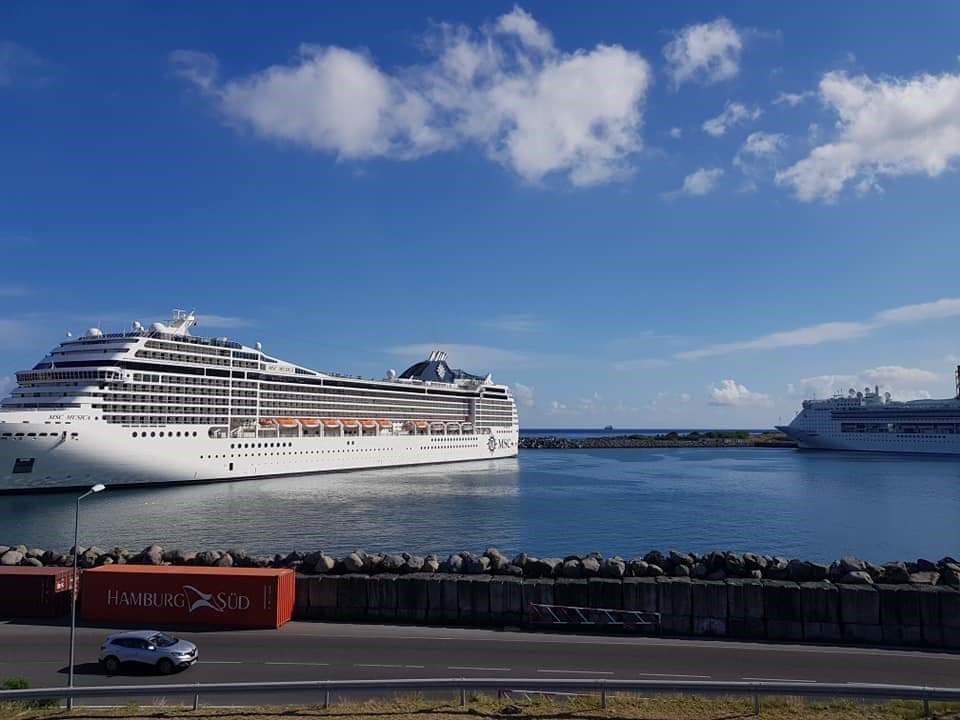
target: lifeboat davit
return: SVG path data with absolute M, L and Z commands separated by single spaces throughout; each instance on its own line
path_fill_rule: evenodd
M 446 428 L 447 432 L 454 432 L 459 434 L 460 430 L 460 424 L 456 422 L 450 422 L 452 423 L 447 423 Z
M 319 427 L 321 424 L 321 420 L 317 418 L 300 418 L 299 421 L 301 425 L 305 428 L 309 428 L 311 429 Z
M 442 422 L 433 422 L 430 429 L 436 433 L 440 433 L 444 432 L 446 425 Z
M 473 431 L 473 427 L 471 423 L 462 423 L 461 427 L 462 431 L 462 433 L 467 434 L 472 433 Z
M 341 424 L 338 419 L 330 419 L 328 418 L 321 421 L 325 428 L 338 428 Z
M 272 427 L 276 425 L 276 420 L 272 418 L 262 418 L 259 420 L 259 424 L 264 427 Z
M 390 429 L 394 426 L 391 420 L 385 419 L 380 419 L 376 421 L 380 428 L 385 429 Z
M 342 419 L 341 421 L 342 425 L 346 428 L 355 428 L 359 426 L 359 421 L 356 419 Z
M 276 421 L 279 426 L 283 428 L 294 428 L 298 427 L 299 423 L 296 419 L 287 417 L 277 418 Z

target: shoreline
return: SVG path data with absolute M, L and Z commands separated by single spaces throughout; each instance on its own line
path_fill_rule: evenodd
M 714 431 L 700 432 L 695 431 L 684 434 L 674 432 L 658 435 L 627 434 L 623 435 L 574 438 L 559 436 L 520 436 L 518 448 L 522 450 L 552 449 L 606 449 L 647 448 L 651 449 L 664 448 L 733 448 L 738 447 L 797 448 L 798 444 L 782 433 L 774 432 L 759 434 L 752 434 L 745 431 Z

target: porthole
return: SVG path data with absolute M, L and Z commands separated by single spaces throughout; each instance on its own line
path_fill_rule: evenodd
M 155 431 L 151 431 L 150 433 L 150 437 L 155 437 L 156 435 Z
M 138 433 L 137 432 L 133 432 L 131 436 L 135 438 L 138 437 Z

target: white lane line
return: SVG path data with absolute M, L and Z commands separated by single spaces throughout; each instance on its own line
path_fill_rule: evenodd
M 511 671 L 511 668 L 501 667 L 487 667 L 465 666 L 448 666 L 447 669 L 450 670 L 475 671 L 483 671 L 506 672 Z
M 612 675 L 615 673 L 611 671 L 597 671 L 560 669 L 538 669 L 537 672 L 542 673 L 571 674 L 607 675 Z
M 329 663 L 318 662 L 276 661 L 265 661 L 264 664 L 267 665 L 292 666 L 304 665 L 305 666 L 329 666 Z
M 778 682 L 809 683 L 816 683 L 816 680 L 789 678 L 752 677 L 741 677 L 742 680 L 750 681 L 771 682 Z
M 383 668 L 424 669 L 425 666 L 421 665 L 386 664 L 355 664 L 354 667 L 371 668 Z
M 649 677 L 672 678 L 706 679 L 709 679 L 713 676 L 707 675 L 686 674 L 666 673 L 635 673 L 639 677 Z

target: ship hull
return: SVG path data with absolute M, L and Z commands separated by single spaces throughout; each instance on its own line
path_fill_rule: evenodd
M 893 434 L 885 437 L 863 439 L 859 438 L 852 439 L 835 434 L 812 432 L 788 426 L 778 426 L 777 429 L 786 434 L 795 441 L 800 449 L 811 450 L 833 450 L 858 452 L 912 454 L 949 455 L 960 455 L 960 435 L 936 436 L 938 435 L 904 437 Z
M 63 490 L 103 483 L 112 487 L 198 483 L 257 479 L 281 476 L 495 459 L 517 456 L 518 428 L 493 428 L 485 434 L 417 435 L 390 434 L 347 437 L 292 436 L 209 438 L 207 426 L 184 425 L 164 428 L 136 428 L 97 422 L 54 424 L 40 420 L 32 421 L 28 418 L 0 424 L 0 444 L 0 494 Z

